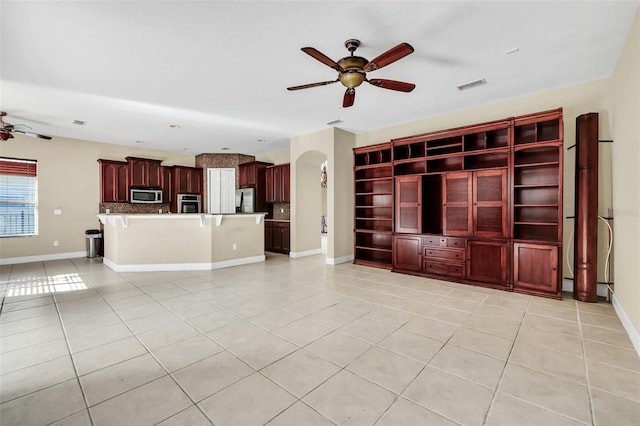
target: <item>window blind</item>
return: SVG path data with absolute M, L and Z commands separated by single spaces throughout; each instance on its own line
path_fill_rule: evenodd
M 37 235 L 37 162 L 32 160 L 24 160 L 4 158 L 0 158 L 0 237 L 9 237 Z

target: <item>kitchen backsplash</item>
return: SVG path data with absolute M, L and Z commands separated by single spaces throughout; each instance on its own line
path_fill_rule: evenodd
M 170 213 L 170 203 L 155 204 L 141 204 L 119 203 L 100 203 L 99 208 L 99 213 L 106 213 L 106 209 L 109 209 L 109 213 L 154 213 L 159 214 L 161 209 L 163 213 Z
M 288 203 L 274 203 L 273 206 L 273 219 L 284 220 L 289 220 L 290 218 L 290 204 Z

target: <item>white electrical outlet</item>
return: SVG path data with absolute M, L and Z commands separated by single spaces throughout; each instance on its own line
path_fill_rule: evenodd
M 234 251 L 237 250 L 237 244 L 234 243 L 232 246 L 232 248 Z
M 108 209 L 105 209 L 105 213 L 108 214 L 110 213 L 110 209 L 106 208 Z
M 284 213 L 284 208 L 281 208 L 280 211 L 280 213 Z
M 59 245 L 59 241 L 58 240 L 54 240 L 53 242 L 53 246 L 56 247 L 60 246 Z

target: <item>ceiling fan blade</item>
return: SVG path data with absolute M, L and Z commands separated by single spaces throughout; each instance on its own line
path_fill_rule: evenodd
M 415 88 L 415 84 L 392 80 L 384 79 L 372 79 L 366 81 L 375 86 L 391 90 L 406 92 L 411 92 Z
M 53 138 L 52 137 L 32 132 L 25 131 L 19 130 L 13 130 L 17 133 L 23 134 L 30 137 L 34 137 L 43 139 L 47 140 L 51 140 Z
M 385 52 L 380 55 L 374 59 L 364 66 L 363 70 L 366 72 L 373 71 L 379 69 L 396 61 L 414 52 L 414 48 L 410 44 L 406 43 L 402 43 Z
M 312 47 L 302 47 L 301 50 L 320 62 L 334 69 L 339 72 L 343 71 L 342 67 L 334 61 L 319 51 Z
M 350 107 L 354 104 L 355 96 L 355 89 L 351 88 L 347 88 L 343 99 L 343 108 Z
M 331 84 L 336 82 L 340 80 L 337 79 L 335 80 L 334 80 L 319 82 L 307 84 L 296 86 L 289 87 L 286 89 L 291 91 L 315 87 Z

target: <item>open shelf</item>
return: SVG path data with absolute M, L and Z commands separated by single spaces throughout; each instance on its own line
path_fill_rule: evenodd
M 388 166 L 383 166 L 372 168 L 364 168 L 355 170 L 355 176 L 356 180 L 364 180 L 382 178 L 392 178 L 392 168 L 390 163 Z
M 425 144 L 424 140 L 419 142 L 416 142 L 399 145 L 394 146 L 393 151 L 394 157 L 394 161 L 409 159 L 421 158 L 425 157 Z
M 495 152 L 493 153 L 486 153 L 474 155 L 469 155 L 464 158 L 464 170 L 471 170 L 507 167 L 508 163 L 509 155 L 507 152 Z
M 534 223 L 523 222 L 521 223 L 514 223 L 514 239 L 521 240 L 526 240 L 548 242 L 554 242 L 558 241 L 558 224 Z
M 439 173 L 453 171 L 458 171 L 462 170 L 463 166 L 463 158 L 459 156 L 455 157 L 448 157 L 430 160 L 427 161 L 427 173 Z
M 556 163 L 550 164 L 539 165 L 536 167 L 517 167 L 514 171 L 514 183 L 515 187 L 526 186 L 540 186 L 544 185 L 555 186 L 559 185 L 559 176 L 558 169 L 559 165 Z
M 552 119 L 550 120 L 516 125 L 514 129 L 514 144 L 518 145 L 534 143 L 560 140 L 560 119 Z
M 464 152 L 500 148 L 506 148 L 508 145 L 508 128 L 503 128 L 464 135 Z
M 394 164 L 394 175 L 403 175 L 422 174 L 426 173 L 426 164 L 424 160 L 418 161 L 406 162 L 398 163 Z
M 355 248 L 364 248 L 374 250 L 391 251 L 392 245 L 392 233 L 364 233 L 356 232 Z
M 376 149 L 369 151 L 354 154 L 354 167 L 373 165 L 377 165 L 391 162 L 391 151 L 390 147 L 382 149 Z
M 558 164 L 560 157 L 560 147 L 556 146 L 542 146 L 540 147 L 535 147 L 519 150 L 514 153 L 514 166 L 519 167 L 536 165 L 537 166 L 548 164 Z

